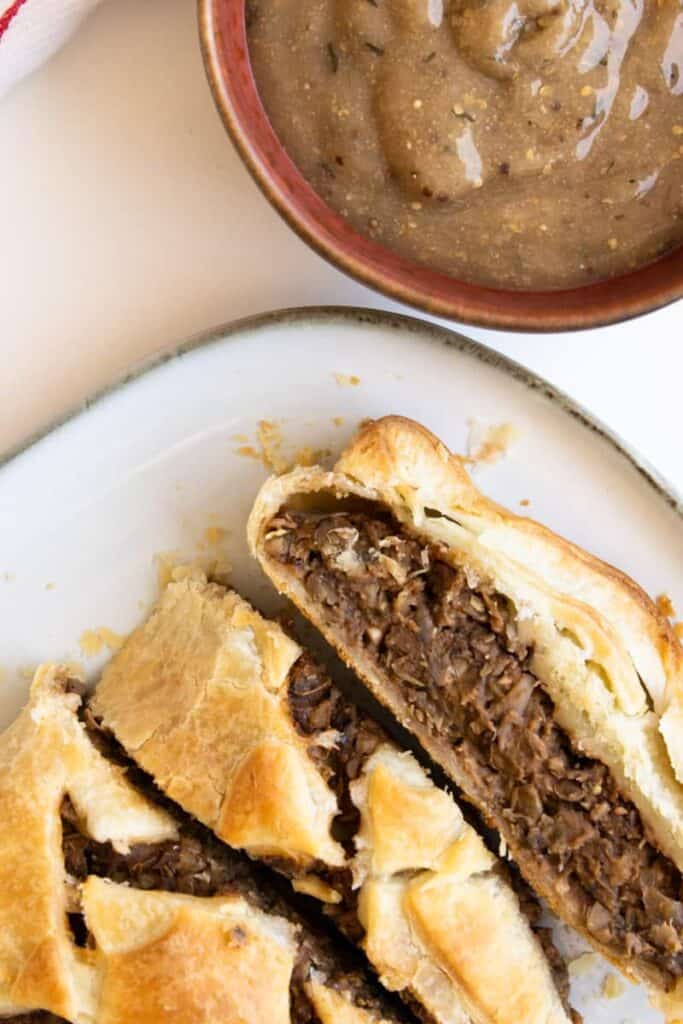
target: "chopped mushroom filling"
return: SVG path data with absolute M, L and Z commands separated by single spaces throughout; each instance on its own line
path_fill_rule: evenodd
M 668 988 L 683 974 L 683 890 L 680 870 L 657 849 L 635 805 L 623 796 L 607 767 L 580 753 L 554 719 L 554 704 L 531 669 L 531 650 L 520 640 L 510 602 L 491 587 L 469 581 L 465 572 L 448 564 L 439 548 L 419 542 L 384 512 L 341 512 L 334 514 L 290 511 L 273 518 L 266 536 L 267 554 L 296 574 L 327 624 L 342 636 L 347 649 L 369 660 L 408 705 L 417 731 L 448 738 L 475 793 L 480 793 L 500 830 L 535 857 L 539 868 L 549 875 L 549 887 L 561 888 L 577 917 L 600 943 L 658 973 Z

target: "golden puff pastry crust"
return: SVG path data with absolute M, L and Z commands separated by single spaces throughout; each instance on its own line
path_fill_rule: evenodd
M 300 958 L 302 941 L 300 925 L 259 908 L 241 894 L 205 898 L 157 891 L 142 891 L 90 876 L 82 887 L 82 904 L 88 928 L 97 946 L 91 957 L 92 987 L 97 994 L 96 1024 L 130 1024 L 133 1010 L 136 1024 L 214 1024 L 219 1021 L 253 1024 L 295 1024 L 300 1019 L 292 1005 L 292 978 Z M 383 1015 L 380 1003 L 372 1009 L 364 995 L 316 970 L 314 952 L 312 964 L 305 965 L 302 988 L 310 1005 L 325 1024 L 403 1024 L 395 1014 Z
M 310 596 L 297 572 L 269 554 L 267 542 L 272 520 L 288 508 L 339 510 L 354 502 L 388 511 L 409 536 L 438 550 L 440 559 L 465 573 L 472 587 L 484 582 L 513 607 L 518 634 L 532 652 L 531 668 L 554 703 L 555 719 L 580 751 L 607 766 L 624 796 L 634 803 L 661 852 L 683 870 L 683 729 L 680 724 L 683 701 L 683 652 L 666 618 L 633 580 L 537 523 L 509 512 L 480 494 L 467 473 L 464 462 L 421 425 L 393 415 L 365 425 L 330 473 L 312 466 L 266 482 L 254 503 L 248 526 L 250 548 L 279 591 L 289 596 L 384 704 L 417 736 L 428 751 L 487 816 L 486 793 L 473 791 L 447 739 L 417 722 L 397 688 L 391 688 L 373 659 L 360 651 L 349 651 L 342 630 L 331 625 L 320 602 Z M 609 957 L 611 951 L 570 914 L 560 894 L 548 886 L 520 846 L 506 837 L 511 850 L 529 880 L 560 915 L 566 917 Z M 658 987 L 656 972 L 640 971 L 617 957 L 620 967 Z
M 365 930 L 364 949 L 388 987 L 406 991 L 428 1010 L 431 1019 L 446 1024 L 518 1024 L 552 1024 L 569 1021 L 569 1015 L 554 985 L 550 968 L 497 859 L 465 820 L 452 797 L 436 788 L 411 754 L 399 751 L 393 744 L 382 744 L 368 759 L 358 780 L 352 786 L 352 798 L 361 815 L 355 871 L 359 887 L 359 916 Z
M 287 686 L 289 672 L 302 649 L 275 624 L 266 621 L 239 597 L 218 585 L 187 578 L 169 584 L 149 620 L 132 635 L 106 668 L 91 703 L 95 713 L 101 716 L 129 753 L 155 780 L 162 790 L 231 846 L 245 848 L 258 856 L 283 857 L 304 868 L 317 860 L 334 867 L 343 865 L 343 848 L 331 838 L 331 823 L 336 810 L 334 798 L 308 756 L 306 740 L 297 730 L 288 709 Z M 258 783 L 264 777 L 270 781 L 265 788 Z
M 82 886 L 82 901 L 86 922 L 96 944 L 92 966 L 98 998 L 97 1024 L 129 1024 L 132 1015 L 137 1024 L 158 1024 L 171 1020 L 176 1024 L 207 1024 L 219 1020 L 239 1021 L 245 1024 L 290 1024 L 290 981 L 297 953 L 297 931 L 289 923 L 258 910 L 240 896 L 201 898 L 164 892 L 142 891 L 91 876 Z M 267 971 L 267 984 L 264 984 L 264 967 Z
M 0 739 L 0 805 L 3 815 L 0 847 L 0 1018 L 7 1019 L 36 1011 L 81 1024 L 199 1024 L 226 1020 L 249 1024 L 298 1024 L 314 1010 L 324 1023 L 333 1012 L 348 1024 L 407 1024 L 407 1016 L 395 1009 L 352 957 L 299 915 L 251 862 L 211 839 L 198 839 L 198 826 L 177 820 L 133 788 L 120 764 L 109 761 L 96 747 L 79 714 L 81 685 L 64 666 L 44 665 L 37 671 L 26 708 Z M 89 851 L 76 878 L 66 868 L 77 863 L 66 849 L 72 839 Z M 77 915 L 88 941 L 78 945 L 66 914 Z M 93 863 L 100 872 L 112 868 L 123 884 L 87 873 Z M 157 869 L 165 887 L 179 891 L 157 891 L 146 888 Z M 208 896 L 187 895 L 198 884 Z M 78 833 L 64 833 L 77 820 Z
M 539 942 L 524 915 L 498 861 L 485 848 L 451 796 L 437 788 L 410 754 L 400 752 L 374 723 L 347 702 L 320 668 L 274 623 L 265 621 L 237 594 L 202 579 L 185 579 L 170 584 L 147 622 L 133 633 L 111 662 L 94 694 L 92 709 L 142 767 L 191 814 L 203 811 L 208 778 L 214 793 L 225 794 L 208 822 L 220 838 L 256 857 L 277 852 L 279 866 L 293 878 L 295 888 L 320 900 L 332 918 L 355 939 L 364 932 L 361 945 L 387 988 L 404 994 L 431 1024 L 518 1024 L 523 1007 L 525 1024 L 566 1024 L 569 1019 Z M 356 853 L 344 852 L 332 838 L 334 818 L 345 813 L 350 801 L 357 809 Z M 322 1021 L 346 1022 L 350 1007 L 341 1012 L 330 990 L 317 996 L 316 1007 Z M 315 809 L 289 792 L 295 778 L 312 779 L 308 792 L 327 794 Z M 304 860 L 300 843 L 302 824 L 317 837 L 317 861 Z M 296 764 L 296 774 L 283 774 L 268 755 L 275 741 L 288 751 L 280 755 L 279 765 Z M 449 906 L 449 916 L 433 922 L 438 900 Z M 273 671 L 271 652 L 287 650 Z M 239 661 L 221 652 L 244 651 Z M 348 889 L 356 888 L 359 913 Z M 453 931 L 469 938 L 458 945 Z M 177 698 L 191 688 L 190 700 Z M 491 908 L 484 921 L 481 905 Z M 241 780 L 248 779 L 248 799 Z
M 61 842 L 60 807 L 67 794 L 91 834 L 126 851 L 131 844 L 174 838 L 177 833 L 172 819 L 141 796 L 128 783 L 121 768 L 107 762 L 91 744 L 75 712 L 81 699 L 69 690 L 71 672 L 59 666 L 46 665 L 39 668 L 32 683 L 29 703 L 0 739 L 0 806 L 2 810 L 2 831 L 0 837 L 0 1013 L 7 1015 L 22 1009 L 45 1009 L 74 1021 L 89 1020 L 92 1014 L 91 997 L 85 978 L 84 952 L 74 946 L 67 925 L 67 889 Z

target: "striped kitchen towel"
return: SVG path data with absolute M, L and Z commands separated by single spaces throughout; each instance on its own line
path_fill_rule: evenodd
M 49 58 L 67 39 L 89 11 L 95 8 L 101 0 L 13 0 L 12 4 L 5 0 L 0 0 L 0 98 L 10 89 L 12 85 Z

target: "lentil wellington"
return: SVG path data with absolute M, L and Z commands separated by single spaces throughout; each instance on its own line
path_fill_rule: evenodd
M 265 110 L 286 149 L 319 195 L 361 233 L 430 268 L 470 280 L 504 287 L 550 289 L 583 284 L 631 270 L 678 246 L 683 240 L 683 17 L 679 0 L 246 0 L 251 63 Z
M 677 867 L 657 849 L 635 805 L 622 795 L 606 766 L 579 752 L 555 720 L 553 703 L 530 668 L 532 650 L 520 640 L 509 602 L 488 585 L 474 584 L 463 570 L 448 564 L 438 546 L 416 540 L 382 508 L 369 512 L 284 511 L 271 520 L 264 535 L 266 557 L 294 572 L 326 622 L 343 635 L 346 650 L 370 659 L 390 685 L 406 694 L 413 718 L 436 736 L 447 737 L 474 789 L 484 794 L 491 818 L 533 854 L 539 868 L 569 903 L 590 934 L 618 957 L 629 959 L 669 989 L 683 974 L 683 880 Z

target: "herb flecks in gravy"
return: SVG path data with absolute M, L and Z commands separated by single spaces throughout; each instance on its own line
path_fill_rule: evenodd
M 518 288 L 554 288 L 586 283 L 637 267 L 683 242 L 683 7 L 678 0 L 249 0 L 247 6 L 251 56 L 257 82 L 267 113 L 287 150 L 322 197 L 363 233 L 432 268 L 477 281 Z

